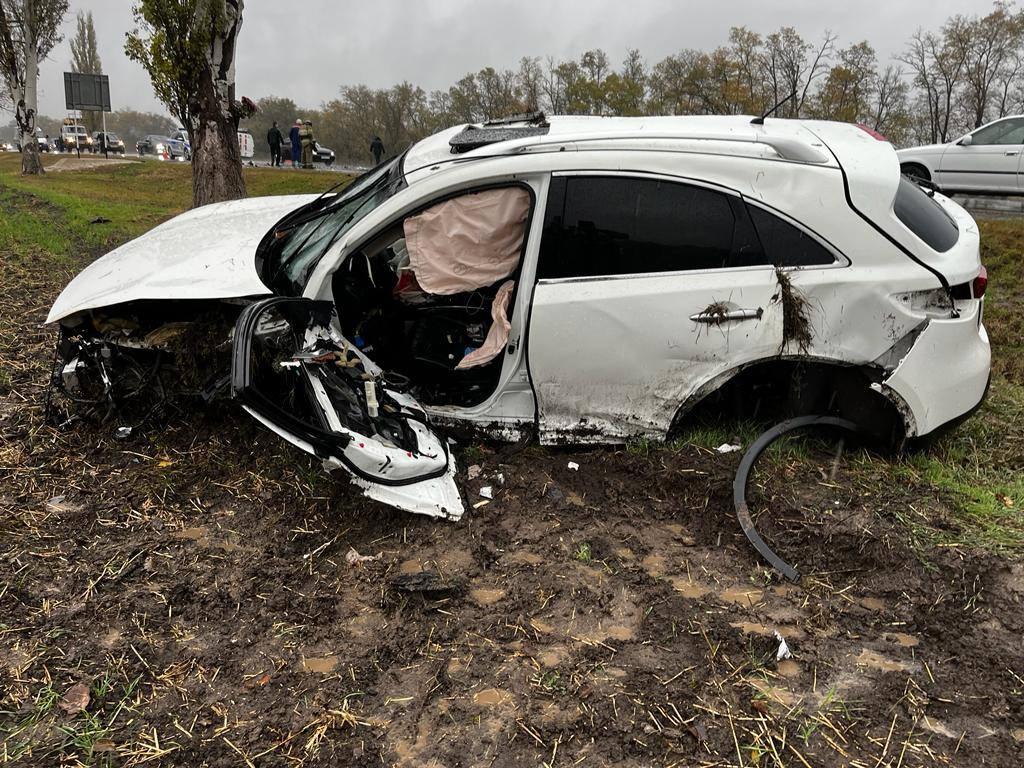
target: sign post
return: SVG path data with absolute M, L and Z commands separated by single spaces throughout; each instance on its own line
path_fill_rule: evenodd
M 109 158 L 109 150 L 106 131 L 105 114 L 111 111 L 109 80 L 108 75 L 65 72 L 64 77 L 66 108 L 70 111 L 74 110 L 85 111 L 100 111 L 102 115 L 102 138 L 105 157 Z M 76 146 L 80 152 L 80 143 L 76 133 Z

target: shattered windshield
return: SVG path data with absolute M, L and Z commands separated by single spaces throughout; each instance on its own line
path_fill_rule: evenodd
M 359 221 L 405 185 L 402 169 L 403 154 L 371 170 L 358 178 L 341 193 L 331 196 L 323 196 L 291 213 L 276 225 L 264 238 L 257 251 L 256 265 L 262 281 L 275 293 L 287 295 L 300 295 L 311 271 L 330 247 Z

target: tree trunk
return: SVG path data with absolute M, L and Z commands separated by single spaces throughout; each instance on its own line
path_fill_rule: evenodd
M 24 41 L 23 46 L 25 66 L 25 82 L 23 96 L 24 103 L 17 111 L 16 118 L 21 130 L 22 144 L 22 173 L 33 175 L 44 173 L 40 157 L 38 141 L 35 134 L 37 107 L 38 63 L 38 47 L 36 37 L 36 26 L 34 18 L 34 9 L 30 2 L 26 2 L 24 12 L 26 19 L 24 23 Z
M 193 150 L 193 207 L 215 202 L 244 198 L 246 193 L 238 143 L 233 101 L 235 70 L 234 66 L 236 42 L 242 21 L 243 0 L 226 0 L 223 26 L 214 33 L 212 45 L 207 53 L 207 65 L 192 110 L 192 123 L 189 127 Z

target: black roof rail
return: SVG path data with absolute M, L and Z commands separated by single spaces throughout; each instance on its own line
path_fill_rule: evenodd
M 511 140 L 544 135 L 548 133 L 550 126 L 543 112 L 538 111 L 487 120 L 478 125 L 469 124 L 449 141 L 452 153 L 464 153 L 482 147 Z

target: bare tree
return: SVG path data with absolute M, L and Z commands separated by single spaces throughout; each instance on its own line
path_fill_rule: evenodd
M 985 16 L 966 22 L 965 29 L 967 40 L 967 55 L 964 67 L 964 107 L 973 126 L 978 127 L 985 123 L 991 101 L 1000 97 L 997 85 L 1002 77 L 1004 83 L 1011 79 L 1006 77 L 1009 66 L 1014 77 L 1019 66 L 1019 56 L 1022 46 L 1022 19 L 1012 12 L 1010 4 L 1003 2 L 997 2 L 992 12 Z
M 36 132 L 38 69 L 39 63 L 62 38 L 59 32 L 61 22 L 68 9 L 68 0 L 0 0 L 0 75 L 4 82 L 6 96 L 15 109 L 15 120 L 21 137 L 22 153 L 22 174 L 43 174 Z

